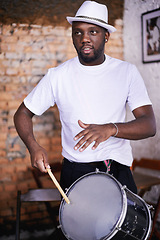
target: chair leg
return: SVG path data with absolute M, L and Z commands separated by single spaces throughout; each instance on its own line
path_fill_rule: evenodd
M 18 191 L 17 194 L 17 204 L 16 219 L 16 231 L 15 240 L 20 240 L 20 217 L 21 203 L 21 191 Z

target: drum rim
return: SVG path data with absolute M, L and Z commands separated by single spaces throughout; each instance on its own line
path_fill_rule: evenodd
M 108 235 L 103 238 L 104 240 L 106 239 L 110 240 L 119 230 L 122 225 L 126 215 L 127 209 L 127 196 L 124 190 L 125 187 L 122 186 L 120 182 L 118 182 L 116 178 L 106 172 L 101 172 L 103 171 L 96 170 L 96 171 L 88 173 L 84 175 L 79 178 L 66 190 L 65 195 L 66 193 L 67 197 L 70 191 L 76 183 L 80 181 L 82 179 L 88 176 L 93 175 L 99 174 L 104 175 L 106 175 L 113 179 L 117 184 L 118 185 L 120 190 L 122 194 L 122 207 L 120 215 L 118 220 L 113 229 Z M 61 218 L 61 212 L 63 208 L 63 204 L 64 206 L 66 203 L 64 199 L 62 199 L 59 210 L 59 217 L 60 227 L 63 233 L 68 240 L 72 240 L 74 239 L 70 238 L 64 230 Z

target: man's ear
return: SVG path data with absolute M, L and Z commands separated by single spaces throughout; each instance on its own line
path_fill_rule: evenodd
M 110 32 L 109 34 L 108 29 L 105 34 L 105 41 L 108 42 L 110 36 Z

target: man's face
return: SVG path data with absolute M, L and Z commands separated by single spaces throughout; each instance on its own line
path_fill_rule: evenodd
M 109 37 L 109 33 L 103 28 L 99 26 L 93 24 L 82 22 L 73 22 L 72 27 L 72 35 L 73 43 L 78 55 L 80 62 L 84 65 L 90 66 L 102 64 L 104 60 L 104 50 L 105 42 L 106 38 L 108 41 Z

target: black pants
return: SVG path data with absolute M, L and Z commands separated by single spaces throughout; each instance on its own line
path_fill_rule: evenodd
M 71 186 L 73 182 L 74 182 L 79 178 L 87 173 L 94 172 L 98 167 L 99 171 L 106 172 L 106 167 L 104 163 L 103 162 L 89 163 L 79 163 L 71 162 L 64 158 L 62 167 L 60 183 L 62 188 L 64 191 Z M 109 174 L 111 174 L 123 185 L 121 186 L 126 185 L 128 189 L 135 193 L 137 193 L 137 188 L 134 181 L 131 171 L 129 167 L 121 164 L 115 161 L 112 161 Z

